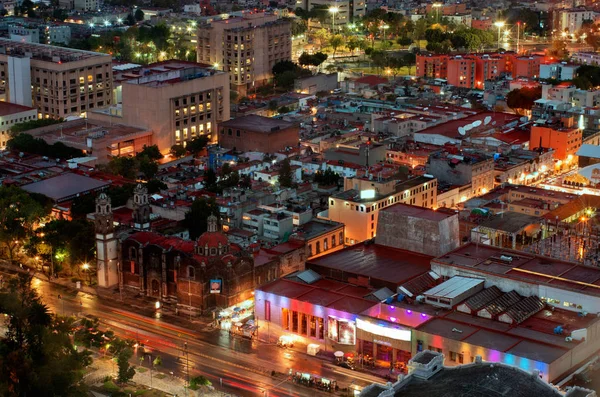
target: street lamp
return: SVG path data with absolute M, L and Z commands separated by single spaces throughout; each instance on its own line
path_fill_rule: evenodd
M 498 39 L 497 48 L 499 51 L 500 47 L 501 33 L 501 28 L 505 26 L 505 22 L 501 21 L 498 21 L 493 24 L 497 27 L 498 27 Z
M 340 12 L 339 11 L 339 8 L 335 6 L 333 6 L 328 9 L 328 10 L 332 15 L 332 33 L 335 33 L 335 19 L 336 13 Z
M 432 7 L 436 9 L 436 22 L 439 23 L 439 8 L 443 6 L 442 5 L 441 3 L 436 3 L 432 4 Z
M 88 284 L 91 285 L 91 275 L 89 271 L 90 267 L 91 266 L 87 263 L 84 263 L 82 266 L 83 269 L 86 274 L 87 272 L 88 276 L 89 280 L 88 279 Z

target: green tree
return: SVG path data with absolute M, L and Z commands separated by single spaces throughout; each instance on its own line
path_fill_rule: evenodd
M 125 178 L 130 179 L 136 179 L 137 169 L 137 163 L 135 158 L 131 157 L 115 157 L 110 160 L 106 167 L 108 171 L 116 175 L 119 175 Z
M 207 230 L 207 220 L 210 215 L 218 214 L 218 205 L 213 197 L 208 198 L 200 197 L 193 201 L 190 211 L 187 212 L 183 221 L 183 225 L 188 228 L 191 240 L 196 240 L 199 236 Z
M 31 285 L 31 275 L 18 275 L 9 280 L 7 290 L 0 293 L 0 311 L 6 315 L 6 332 L 0 342 L 0 395 L 8 396 L 84 396 L 87 389 L 82 381 L 84 368 L 91 363 L 90 352 L 85 350 L 80 352 L 74 348 L 69 335 L 73 330 L 71 321 L 57 318 L 51 315 L 35 289 Z
M 129 360 L 133 355 L 133 351 L 129 348 L 125 348 L 118 353 L 117 359 L 118 371 L 118 375 L 117 380 L 121 383 L 125 383 L 132 379 L 136 372 L 134 367 L 129 364 Z
M 353 36 L 351 36 L 346 42 L 346 46 L 352 55 L 354 55 L 354 50 L 358 48 L 359 48 L 359 40 L 357 37 Z
M 275 75 L 274 78 L 275 85 L 285 90 L 290 90 L 293 86 L 296 79 L 299 75 L 294 71 L 286 71 Z
M 332 54 L 332 58 L 335 58 L 335 54 L 338 48 L 343 45 L 344 41 L 344 40 L 342 36 L 338 34 L 334 35 L 332 35 L 329 40 L 329 44 L 332 48 L 333 53 Z
M 510 91 L 507 95 L 506 99 L 507 105 L 512 109 L 518 114 L 524 114 L 531 109 L 535 101 L 536 100 L 541 98 L 542 91 L 541 87 L 531 88 L 527 87 L 523 87 L 523 88 Z
M 136 157 L 140 158 L 145 156 L 149 158 L 151 160 L 159 160 L 163 158 L 163 156 L 159 149 L 157 145 L 153 145 L 149 146 L 144 145 L 142 151 L 139 152 L 136 156 Z
M 135 20 L 138 21 L 143 21 L 145 16 L 143 11 L 139 8 L 137 8 L 134 14 Z
M 19 244 L 22 243 L 32 234 L 33 226 L 44 214 L 44 209 L 30 194 L 19 188 L 11 186 L 0 186 L 0 244 L 6 247 L 11 263 L 14 259 L 15 251 Z
M 178 158 L 184 157 L 186 155 L 187 151 L 183 146 L 184 145 L 173 145 L 170 150 L 170 153 L 173 157 Z
M 126 25 L 131 26 L 135 25 L 136 21 L 136 20 L 133 14 L 131 13 L 129 13 L 126 18 L 125 23 Z
M 296 71 L 298 66 L 293 62 L 288 60 L 283 60 L 285 61 L 280 61 L 275 64 L 272 68 L 272 73 L 275 75 L 281 74 L 285 72 L 290 72 L 288 71 L 294 72 Z
M 141 172 L 146 180 L 153 179 L 158 172 L 158 163 L 154 160 L 153 160 L 146 156 L 144 156 L 137 159 L 139 172 Z
M 146 184 L 147 189 L 149 194 L 159 193 L 162 190 L 166 190 L 168 187 L 165 183 L 159 180 L 155 179 L 150 179 Z
M 209 141 L 209 139 L 205 136 L 203 135 L 196 138 L 195 138 L 187 143 L 186 148 L 187 151 L 194 155 L 198 155 L 207 145 Z
M 328 42 L 330 34 L 326 29 L 322 28 L 313 33 L 313 37 L 318 43 L 318 47 L 322 50 L 327 42 Z
M 286 158 L 280 163 L 279 168 L 279 176 L 278 181 L 280 186 L 285 188 L 289 188 L 293 186 L 294 182 L 293 181 L 293 176 L 292 172 L 289 158 Z
M 83 263 L 87 263 L 94 258 L 96 245 L 94 225 L 85 219 L 68 220 L 64 219 L 59 219 L 47 223 L 39 230 L 44 235 L 43 240 L 53 248 L 49 255 L 59 252 L 63 252 L 65 256 L 63 260 L 69 266 L 71 273 L 75 273 L 79 274 Z M 51 260 L 46 253 L 47 260 Z

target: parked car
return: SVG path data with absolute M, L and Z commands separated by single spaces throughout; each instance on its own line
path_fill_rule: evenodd
M 355 367 L 353 365 L 346 361 L 341 361 L 337 363 L 337 365 L 343 368 L 349 369 L 351 370 L 355 370 Z

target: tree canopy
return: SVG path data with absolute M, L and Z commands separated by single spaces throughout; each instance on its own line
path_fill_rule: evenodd
M 183 223 L 186 228 L 188 228 L 190 235 L 190 239 L 195 240 L 203 233 L 207 231 L 207 220 L 210 215 L 215 215 L 219 213 L 219 208 L 214 198 L 209 198 L 199 197 L 193 201 L 190 211 L 185 214 L 185 217 Z
M 61 142 L 57 142 L 51 145 L 42 139 L 33 137 L 32 135 L 24 133 L 19 133 L 7 142 L 7 148 L 10 150 L 18 151 L 26 153 L 35 154 L 52 158 L 67 159 L 84 156 L 83 151 L 67 146 Z
M 80 351 L 76 350 L 71 342 L 69 322 L 52 316 L 35 289 L 31 285 L 31 275 L 18 275 L 9 281 L 7 290 L 0 293 L 0 312 L 7 315 L 7 331 L 4 338 L 0 339 L 0 394 L 6 396 L 84 396 L 87 388 L 83 382 L 83 369 L 92 363 L 90 352 L 86 350 Z
M 532 88 L 524 87 L 520 89 L 515 89 L 509 92 L 506 99 L 507 105 L 512 109 L 518 114 L 523 114 L 527 111 L 532 109 L 535 100 L 540 99 L 542 92 L 541 87 Z

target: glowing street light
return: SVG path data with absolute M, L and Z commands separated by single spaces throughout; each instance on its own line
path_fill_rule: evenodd
M 218 64 L 220 63 L 215 62 L 213 66 L 214 68 L 214 69 L 218 70 L 220 65 Z
M 336 13 L 340 12 L 339 11 L 339 8 L 335 6 L 333 6 L 328 9 L 328 10 L 332 15 L 332 33 L 336 32 L 335 31 L 335 19 Z
M 501 28 L 505 26 L 505 22 L 501 21 L 497 21 L 493 24 L 497 27 L 498 27 L 498 39 L 497 48 L 499 51 L 500 47 L 501 33 Z

